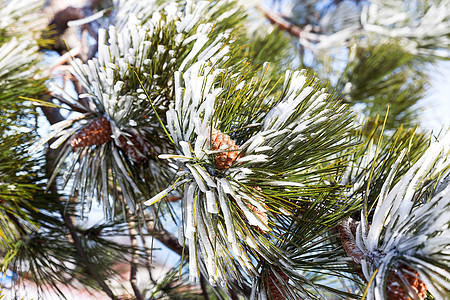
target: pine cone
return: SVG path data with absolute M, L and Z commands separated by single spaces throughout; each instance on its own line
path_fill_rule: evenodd
M 268 226 L 268 219 L 267 214 L 261 211 L 256 207 L 249 203 L 246 203 L 250 210 L 267 226 Z M 262 233 L 260 234 L 265 234 L 266 232 L 258 227 L 257 228 L 258 232 Z M 255 187 L 251 187 L 254 189 L 261 192 L 261 188 L 257 186 Z
M 269 274 L 268 285 L 270 293 L 272 297 L 271 299 L 274 300 L 283 300 L 287 299 L 281 294 L 280 288 L 282 291 L 282 285 L 279 281 L 277 277 L 273 272 L 274 271 L 270 271 Z M 281 276 L 285 284 L 288 282 L 289 278 L 286 274 L 282 272 L 278 272 L 278 275 Z
M 392 271 L 388 277 L 386 292 L 387 292 L 387 298 L 390 300 L 412 300 L 412 299 L 402 285 L 400 277 Z M 417 295 L 421 300 L 425 299 L 427 292 L 427 288 L 425 284 L 420 280 L 418 272 L 409 267 L 405 265 L 401 265 L 400 268 L 410 272 L 403 272 L 405 277 L 411 286 L 411 288 L 415 291 Z M 410 274 L 414 273 L 415 275 Z
M 337 229 L 340 235 L 342 244 L 348 256 L 353 259 L 356 263 L 360 264 L 362 259 L 364 259 L 364 254 L 361 250 L 356 243 L 355 238 L 356 237 L 352 234 L 351 227 L 350 222 L 351 224 L 351 218 L 345 218 L 337 227 Z
M 256 207 L 251 204 L 247 204 L 247 205 L 251 211 L 252 210 L 255 215 L 267 226 L 268 226 L 268 221 L 267 214 L 261 211 Z M 264 234 L 265 232 L 261 230 Z
M 216 129 L 212 129 L 212 151 L 225 150 L 221 153 L 215 154 L 215 161 L 216 165 L 219 170 L 223 170 L 229 168 L 239 155 L 239 148 L 233 140 L 227 135 Z M 267 215 L 256 207 L 248 203 L 246 204 L 264 224 L 268 225 L 268 220 Z M 263 234 L 266 232 L 258 228 L 258 231 Z M 261 191 L 260 187 L 254 187 L 254 189 Z
M 148 153 L 148 148 L 144 140 L 140 137 L 130 132 L 126 132 L 127 134 L 127 138 L 123 135 L 119 136 L 118 140 L 119 142 L 119 146 L 125 153 L 129 157 L 137 164 L 145 164 L 147 161 L 145 154 Z
M 92 121 L 72 137 L 70 143 L 73 148 L 90 147 L 90 146 L 104 144 L 111 140 L 112 131 L 110 122 L 106 117 L 102 117 L 96 119 Z
M 229 168 L 238 156 L 239 154 L 239 148 L 236 144 L 228 135 L 224 134 L 220 131 L 212 128 L 212 150 L 215 151 L 219 150 L 223 150 L 225 152 L 215 154 L 215 161 L 216 165 L 219 170 L 223 170 Z

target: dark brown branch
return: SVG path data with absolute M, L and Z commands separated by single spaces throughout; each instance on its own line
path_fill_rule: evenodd
M 68 228 L 73 241 L 74 245 L 79 256 L 85 263 L 86 268 L 89 273 L 94 278 L 105 293 L 113 300 L 117 300 L 117 298 L 111 290 L 107 285 L 101 278 L 95 269 L 86 256 L 80 240 L 77 233 L 77 230 L 72 221 L 70 216 L 62 213 L 62 216 L 67 227 Z
M 228 288 L 228 290 L 230 297 L 231 300 L 239 300 L 239 299 L 236 292 L 233 290 L 234 289 Z
M 281 300 L 285 299 L 283 285 L 286 285 L 289 280 L 289 279 L 288 275 L 284 273 L 280 270 L 277 272 L 279 276 L 284 280 L 281 284 L 280 282 L 275 274 L 271 269 L 269 272 L 268 285 L 268 289 L 273 300 Z
M 166 196 L 165 200 L 168 202 L 176 202 L 182 199 L 182 197 L 178 196 Z
M 50 22 L 50 26 L 55 28 L 58 34 L 58 35 L 62 35 L 64 32 L 68 27 L 68 22 L 84 18 L 85 17 L 85 13 L 83 9 L 84 8 L 69 6 L 55 14 L 54 19 Z
M 7 216 L 15 225 L 22 236 L 26 236 L 28 234 L 27 231 L 23 225 L 17 218 L 16 216 L 11 213 L 7 211 L 5 212 Z
M 51 107 L 41 107 L 42 110 L 49 123 L 52 125 L 61 121 L 65 120 L 65 119 L 61 114 L 59 110 L 59 109 Z M 48 102 L 53 103 L 49 98 Z
M 157 239 L 161 242 L 167 247 L 171 250 L 178 254 L 178 255 L 186 257 L 188 256 L 188 250 L 186 247 L 184 250 L 184 254 L 183 252 L 183 248 L 179 243 L 177 238 L 171 233 L 164 229 L 156 229 L 156 224 L 152 221 L 148 221 L 147 224 L 148 230 L 150 235 L 151 235 Z
M 83 45 L 84 37 L 80 38 L 78 32 L 78 28 L 74 27 L 69 27 L 69 22 L 85 18 L 92 15 L 96 11 L 109 7 L 112 4 L 106 0 L 74 0 L 70 1 L 54 0 L 50 0 L 42 12 L 47 15 L 48 19 L 51 20 L 49 26 L 50 29 L 47 33 L 47 37 L 56 38 L 55 42 L 50 45 L 53 50 L 57 51 L 61 55 L 71 49 Z M 98 21 L 95 20 L 82 25 L 82 30 L 87 32 L 91 35 L 93 39 L 97 39 L 98 31 L 100 25 Z M 97 48 L 96 44 L 92 49 L 85 44 L 84 50 L 79 56 L 85 61 L 93 57 L 95 54 Z
M 45 170 L 47 178 L 51 178 L 54 171 L 54 165 L 58 156 L 60 149 L 52 149 L 48 147 L 45 153 L 46 162 L 45 166 Z M 41 108 L 48 122 L 52 125 L 64 120 L 66 119 L 61 115 L 59 108 L 46 107 L 45 106 L 41 107 Z M 57 189 L 54 183 L 47 189 L 53 193 L 51 194 L 57 195 Z M 46 95 L 47 99 L 46 99 L 49 103 L 53 103 L 52 99 Z M 52 140 L 48 143 L 51 144 Z
M 156 229 L 156 224 L 152 221 L 148 221 L 147 224 L 148 230 L 151 235 L 157 239 L 162 243 L 168 248 L 184 258 L 186 260 L 189 255 L 188 248 L 184 248 L 179 243 L 177 238 L 171 233 L 164 229 Z M 246 296 L 249 296 L 251 292 L 251 288 L 247 285 L 243 283 L 243 291 Z M 238 299 L 235 291 L 229 289 L 229 292 L 233 300 L 234 299 Z

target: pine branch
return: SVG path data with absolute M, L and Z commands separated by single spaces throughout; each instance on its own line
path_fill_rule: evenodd
M 108 6 L 108 1 L 101 0 L 75 1 L 68 1 L 65 3 L 61 3 L 64 1 L 56 1 L 52 0 L 43 10 L 43 13 L 46 14 L 48 19 L 51 20 L 49 26 L 51 29 L 45 34 L 57 40 L 47 46 L 61 54 L 68 51 L 67 46 L 70 48 L 82 45 L 82 51 L 80 55 L 84 60 L 92 58 L 96 51 L 93 51 L 97 45 L 92 45 L 91 47 L 87 47 L 86 36 L 84 32 L 88 32 L 94 40 L 97 40 L 97 36 L 99 23 L 95 20 L 82 25 L 82 33 L 81 38 L 78 34 L 77 30 L 69 30 L 69 22 L 79 20 L 93 15 L 93 11 L 102 9 L 105 5 Z
M 73 111 L 84 113 L 82 117 L 55 129 L 51 148 L 62 144 L 62 158 L 57 162 L 55 175 L 70 161 L 65 177 L 83 205 L 96 198 L 108 209 L 113 201 L 113 207 L 139 206 L 156 191 L 162 191 L 147 202 L 152 204 L 165 197 L 163 208 L 175 215 L 170 202 L 181 200 L 183 229 L 186 246 L 182 246 L 177 238 L 154 221 L 147 221 L 147 232 L 183 258 L 189 257 L 190 279 L 200 281 L 203 297 L 208 300 L 207 288 L 219 294 L 228 292 L 234 300 L 245 293 L 251 279 L 257 298 L 270 294 L 291 299 L 324 297 L 322 291 L 353 297 L 351 292 L 336 291 L 335 287 L 324 287 L 303 273 L 311 270 L 320 276 L 345 278 L 349 274 L 348 261 L 336 238 L 329 234 L 337 228 L 347 254 L 359 263 L 365 254 L 356 247 L 354 227 L 347 217 L 360 209 L 360 195 L 378 197 L 384 191 L 385 173 L 395 155 L 377 156 L 381 163 L 373 168 L 374 180 L 366 179 L 366 166 L 354 172 L 358 178 L 345 184 L 339 184 L 347 164 L 353 163 L 350 153 L 359 152 L 350 133 L 355 131 L 350 111 L 340 105 L 335 96 L 328 96 L 316 80 L 298 72 L 286 74 L 284 89 L 278 83 L 279 77 L 256 79 L 256 74 L 265 73 L 268 69 L 250 72 L 241 53 L 232 49 L 241 45 L 229 38 L 242 32 L 224 30 L 240 23 L 230 11 L 205 2 L 188 4 L 178 3 L 172 6 L 142 7 L 132 0 L 123 2 L 108 21 L 117 27 L 99 30 L 98 56 L 87 64 L 77 60 L 74 67 L 79 85 L 78 93 L 87 95 L 81 99 L 92 112 L 81 110 L 76 101 L 56 97 Z M 416 83 L 405 73 L 398 76 L 376 78 L 363 62 L 347 70 L 340 85 L 348 90 L 346 101 L 359 101 L 383 94 L 380 99 L 396 99 L 406 105 L 420 98 L 422 87 L 410 90 Z M 67 243 L 78 266 L 86 267 L 90 275 L 110 298 L 117 299 L 104 280 L 107 264 L 94 261 L 104 253 L 97 248 L 83 246 L 89 234 L 76 228 L 69 216 L 63 215 L 63 220 L 70 232 L 74 247 Z M 321 42 L 326 33 L 310 26 L 298 27 L 278 14 L 262 9 L 267 19 L 284 31 L 308 44 Z M 137 300 L 144 298 L 137 286 L 137 268 L 140 253 L 137 244 L 138 225 L 135 217 L 127 217 L 131 248 L 117 249 L 120 254 L 131 253 L 129 279 Z M 81 136 L 92 138 L 92 142 L 76 147 L 63 140 Z M 52 125 L 63 119 L 58 110 L 43 112 Z M 101 130 L 90 130 L 89 124 L 100 119 L 104 120 Z M 350 186 L 362 178 L 363 185 L 342 196 Z M 142 154 L 149 166 L 138 163 L 136 152 Z M 150 255 L 143 239 L 148 268 L 150 273 Z M 82 30 L 82 42 L 86 41 L 87 31 L 94 32 L 85 26 Z M 96 143 L 99 132 L 105 133 L 104 143 Z M 386 68 L 386 63 L 374 64 L 370 56 L 366 63 Z M 428 198 L 422 196 L 414 205 L 426 203 Z M 397 75 L 398 66 L 393 64 L 390 71 Z M 111 232 L 115 233 L 120 223 L 114 223 Z M 100 241 L 95 240 L 103 250 L 107 246 Z M 404 266 L 405 273 L 417 272 Z M 135 20 L 133 12 L 139 12 L 139 20 Z M 174 147 L 168 142 L 168 138 L 176 141 Z M 168 159 L 168 163 L 160 164 L 161 159 Z M 396 279 L 405 281 L 401 273 Z M 172 288 L 170 280 L 164 287 Z M 88 15 L 89 11 L 76 11 Z
M 49 123 L 52 125 L 64 120 L 65 119 L 61 114 L 59 110 L 60 109 L 48 107 L 41 107 L 42 110 Z M 48 101 L 51 102 L 51 100 Z
M 91 112 L 86 109 L 83 109 L 79 106 L 75 105 L 69 101 L 68 101 L 63 97 L 54 93 L 49 93 L 51 97 L 56 99 L 62 103 L 67 105 L 74 111 L 82 113 L 89 113 Z
M 450 133 L 448 132 L 432 144 L 422 143 L 409 132 L 398 131 L 385 148 L 379 149 L 371 161 L 355 174 L 361 173 L 362 177 L 355 180 L 353 184 L 364 186 L 362 193 L 365 199 L 376 199 L 365 204 L 357 234 L 352 233 L 349 219 L 345 220 L 338 229 L 341 234 L 342 243 L 349 257 L 361 265 L 364 280 L 370 283 L 366 289 L 369 300 L 382 295 L 390 299 L 405 299 L 409 297 L 424 299 L 428 290 L 435 298 L 441 298 L 449 293 L 448 286 L 442 285 L 441 279 L 450 277 L 448 271 L 449 261 L 448 256 L 442 254 L 449 245 L 449 241 L 445 238 L 448 234 L 448 216 L 450 209 L 448 178 L 450 166 L 448 159 L 450 148 Z M 353 198 L 359 193 L 348 193 L 349 197 Z
M 272 24 L 276 24 L 277 25 L 283 30 L 295 37 L 300 38 L 304 29 L 303 29 L 298 26 L 291 23 L 286 20 L 279 14 L 275 13 L 264 7 L 260 5 L 256 8 L 261 11 L 264 15 Z
M 90 274 L 94 278 L 105 293 L 113 300 L 117 300 L 117 298 L 111 290 L 107 285 L 102 279 L 99 274 L 93 266 L 89 261 L 84 251 L 77 233 L 77 230 L 72 221 L 71 217 L 64 213 L 61 213 L 65 223 L 70 232 L 74 245 L 80 258 L 85 262 L 85 266 L 87 270 Z
M 151 235 L 157 239 L 167 247 L 185 259 L 187 259 L 189 255 L 189 250 L 187 247 L 183 249 L 183 246 L 180 245 L 177 238 L 171 233 L 164 229 L 156 229 L 155 222 L 153 221 L 147 221 L 148 230 Z M 201 273 L 200 282 L 201 286 L 205 300 L 209 298 L 207 291 L 206 293 L 205 277 Z M 251 293 L 251 288 L 247 284 L 243 283 L 243 290 L 242 290 L 245 295 L 249 297 Z M 232 299 L 238 299 L 237 294 L 233 289 L 229 289 L 228 291 Z
M 147 226 L 149 234 L 151 235 L 157 239 L 161 242 L 168 248 L 176 253 L 181 256 L 188 257 L 189 253 L 187 248 L 183 248 L 179 243 L 177 238 L 171 233 L 164 229 L 161 229 L 157 228 L 156 223 L 153 221 L 147 221 Z
M 22 236 L 26 236 L 28 233 L 28 232 L 25 228 L 23 224 L 19 221 L 17 217 L 11 213 L 7 211 L 5 213 L 8 218 L 12 221 Z

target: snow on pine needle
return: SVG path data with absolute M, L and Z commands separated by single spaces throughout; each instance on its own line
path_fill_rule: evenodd
M 38 63 L 44 58 L 37 43 L 45 41 L 37 41 L 48 24 L 36 15 L 43 3 L 41 0 L 19 0 L 14 2 L 8 1 L 0 1 L 0 16 L 1 20 L 0 25 L 1 38 L 0 43 L 0 82 L 2 82 L 2 89 L 0 92 L 0 109 L 2 112 L 0 118 L 4 118 L 11 124 L 19 120 L 22 116 L 31 114 L 32 105 L 40 105 L 39 101 L 34 101 L 30 103 L 29 99 L 36 99 L 45 89 L 43 82 L 45 77 L 43 69 Z M 25 119 L 23 123 L 29 123 Z
M 149 191 L 153 189 L 156 182 L 164 182 L 166 168 L 158 165 L 157 154 L 168 151 L 171 142 L 165 136 L 160 117 L 164 115 L 173 99 L 173 73 L 178 70 L 183 70 L 198 59 L 215 63 L 228 52 L 229 33 L 216 34 L 213 30 L 214 24 L 202 21 L 208 7 L 203 1 L 192 5 L 192 11 L 183 10 L 183 6 L 172 3 L 155 9 L 151 17 L 143 23 L 136 15 L 131 15 L 126 18 L 126 25 L 119 27 L 111 26 L 107 29 L 99 28 L 98 47 L 98 55 L 85 63 L 76 58 L 72 63 L 74 75 L 86 92 L 74 100 L 68 93 L 57 86 L 53 86 L 71 106 L 72 110 L 82 114 L 51 126 L 52 132 L 38 143 L 37 148 L 54 138 L 50 148 L 57 148 L 63 145 L 62 152 L 57 168 L 61 168 L 65 160 L 70 163 L 64 176 L 66 185 L 72 179 L 72 190 L 80 193 L 80 199 L 100 197 L 103 201 L 105 209 L 109 211 L 111 195 L 113 200 L 123 196 L 131 208 L 135 206 L 134 199 L 138 199 L 143 195 L 150 198 Z M 119 192 L 115 187 L 116 182 L 121 187 Z
M 257 90 L 263 81 L 245 82 L 240 73 L 232 74 L 226 69 L 215 68 L 208 63 L 196 62 L 187 71 L 175 73 L 175 101 L 167 112 L 167 129 L 178 150 L 173 154 L 163 154 L 158 157 L 167 160 L 176 173 L 173 183 L 150 199 L 145 204 L 154 204 L 175 190 L 182 191 L 184 218 L 180 231 L 180 239 L 189 246 L 190 278 L 195 281 L 199 275 L 199 267 L 204 265 L 211 284 L 225 287 L 229 281 L 242 282 L 245 275 L 255 279 L 258 275 L 256 262 L 263 258 L 278 264 L 274 256 L 283 258 L 282 263 L 289 265 L 287 256 L 270 241 L 270 235 L 278 235 L 274 230 L 274 214 L 290 215 L 295 206 L 294 202 L 302 195 L 303 189 L 311 196 L 311 189 L 321 190 L 319 175 L 329 174 L 336 171 L 331 163 L 324 163 L 323 169 L 309 162 L 309 147 L 315 147 L 315 155 L 320 154 L 329 162 L 338 157 L 337 153 L 349 142 L 348 131 L 352 117 L 345 108 L 318 87 L 317 82 L 303 72 L 287 72 L 283 90 L 278 99 L 268 98 L 263 90 Z M 270 196 L 278 191 L 283 191 L 284 199 L 275 199 Z M 283 173 L 279 171 L 286 161 L 291 165 Z M 333 136 L 326 136 L 323 131 L 326 127 Z
M 20 100 L 20 97 L 29 96 L 39 92 L 43 89 L 42 85 L 31 83 L 31 79 L 35 79 L 37 70 L 36 61 L 38 61 L 42 58 L 38 52 L 39 47 L 33 42 L 14 38 L 3 41 L 0 45 L 0 80 L 10 88 L 15 88 L 18 86 L 26 86 L 28 89 L 28 94 L 25 93 L 24 95 L 17 93 L 12 94 L 5 89 L 0 92 L 0 107 L 3 113 L 12 109 L 19 104 L 20 106 L 15 109 L 20 110 L 27 106 L 24 100 Z M 17 103 L 21 101 L 21 104 Z
M 14 1 L 0 1 L 0 20 L 1 18 L 0 28 L 2 31 L 2 38 L 6 38 L 14 36 L 23 42 L 29 43 L 34 41 L 48 25 L 48 21 L 44 20 L 40 17 L 40 10 L 45 3 L 45 0 L 18 0 Z
M 362 220 L 357 229 L 356 239 L 352 242 L 351 248 L 346 248 L 347 252 L 356 262 L 361 264 L 364 275 L 369 284 L 367 295 L 368 299 L 410 299 L 416 297 L 424 300 L 427 290 L 437 299 L 445 299 L 450 293 L 450 285 L 447 280 L 450 276 L 450 186 L 449 181 L 450 155 L 450 131 L 442 139 L 431 144 L 421 157 L 400 179 L 395 186 L 391 187 L 392 178 L 398 170 L 399 163 L 407 153 L 405 149 L 400 156 L 392 169 L 379 195 L 373 216 L 369 223 L 362 215 Z M 431 196 L 423 191 L 428 182 L 434 182 L 434 191 Z M 438 181 L 432 181 L 438 176 Z

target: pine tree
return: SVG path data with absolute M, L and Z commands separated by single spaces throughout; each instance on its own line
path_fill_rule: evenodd
M 64 299 L 63 285 L 88 290 L 94 298 L 100 292 L 113 299 L 446 299 L 450 293 L 450 159 L 450 131 L 432 135 L 415 122 L 417 114 L 413 105 L 423 98 L 427 85 L 426 65 L 447 57 L 450 38 L 450 1 L 338 2 L 297 1 L 290 19 L 258 5 L 261 16 L 250 4 L 237 1 L 87 1 L 82 8 L 68 7 L 54 14 L 50 27 L 36 14 L 50 9 L 37 0 L 2 2 L 0 14 L 5 17 L 0 26 L 0 77 L 4 86 L 0 94 L 0 169 L 0 244 L 2 272 L 13 271 L 17 276 L 15 290 L 32 280 L 43 294 L 49 285 Z M 154 245 L 155 238 L 180 257 L 176 266 L 159 279 L 151 271 L 161 250 Z M 103 219 L 95 225 L 87 224 L 86 217 L 95 203 L 103 208 Z M 123 274 L 117 268 L 126 264 L 129 289 L 115 287 Z M 45 66 L 49 51 L 57 51 L 61 57 L 51 66 Z M 143 270 L 149 273 L 147 282 L 139 281 L 137 274 Z M 51 126 L 40 120 L 41 110 Z

